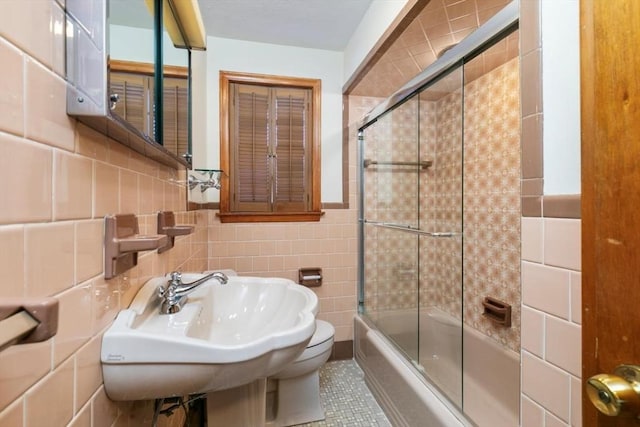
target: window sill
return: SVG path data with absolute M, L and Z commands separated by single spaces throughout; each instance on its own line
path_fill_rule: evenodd
M 297 212 L 275 213 L 238 212 L 224 213 L 220 212 L 216 214 L 220 219 L 221 223 L 264 222 L 318 222 L 324 214 L 323 210 L 315 212 Z

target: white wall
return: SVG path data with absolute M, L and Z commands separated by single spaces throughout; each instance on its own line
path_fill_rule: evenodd
M 193 149 L 195 168 L 219 168 L 219 70 L 296 77 L 322 79 L 321 120 L 321 172 L 322 202 L 342 202 L 342 86 L 343 54 L 340 52 L 275 45 L 238 40 L 208 37 L 207 42 L 206 61 L 192 57 L 194 69 L 194 87 L 199 88 L 203 87 L 197 78 L 206 78 L 206 92 L 194 93 Z M 210 190 L 213 198 L 208 201 L 217 201 L 218 193 Z
M 544 178 L 544 195 L 577 194 L 581 193 L 580 180 L 580 88 L 579 27 L 579 2 L 575 0 L 542 0 L 541 5 L 542 43 L 542 57 L 543 69 L 542 76 L 543 102 Z
M 344 51 L 344 65 L 343 82 L 347 82 L 359 66 L 403 8 L 407 4 L 408 0 L 373 0 L 365 15 L 352 36 Z

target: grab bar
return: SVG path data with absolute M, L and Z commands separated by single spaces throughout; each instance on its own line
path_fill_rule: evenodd
M 417 227 L 410 225 L 365 220 L 362 221 L 366 224 L 370 224 L 374 226 L 408 232 L 421 235 L 425 235 L 430 237 L 441 238 L 447 238 L 456 237 L 463 234 L 458 232 L 430 232 L 422 230 Z
M 433 162 L 431 160 L 427 160 L 415 162 L 395 161 L 376 161 L 378 160 L 365 159 L 363 162 L 364 169 L 370 166 L 380 165 L 397 166 L 417 166 L 422 169 L 426 169 L 432 166 Z

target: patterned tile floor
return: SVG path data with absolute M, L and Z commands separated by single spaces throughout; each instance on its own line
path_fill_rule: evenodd
M 363 373 L 354 360 L 340 360 L 326 363 L 321 369 L 320 374 L 321 397 L 325 410 L 326 420 L 301 425 L 307 427 L 376 427 L 381 426 L 388 427 L 392 426 L 375 400 L 365 383 Z

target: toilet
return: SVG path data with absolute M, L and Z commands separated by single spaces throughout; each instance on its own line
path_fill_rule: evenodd
M 275 387 L 275 398 L 271 401 L 272 406 L 271 411 L 267 408 L 267 414 L 271 413 L 276 416 L 266 422 L 266 427 L 281 427 L 307 423 L 324 419 L 325 415 L 320 399 L 319 368 L 329 359 L 333 346 L 335 330 L 331 324 L 322 320 L 316 320 L 316 329 L 311 339 L 303 353 L 289 365 L 281 371 L 269 378 L 268 390 Z

